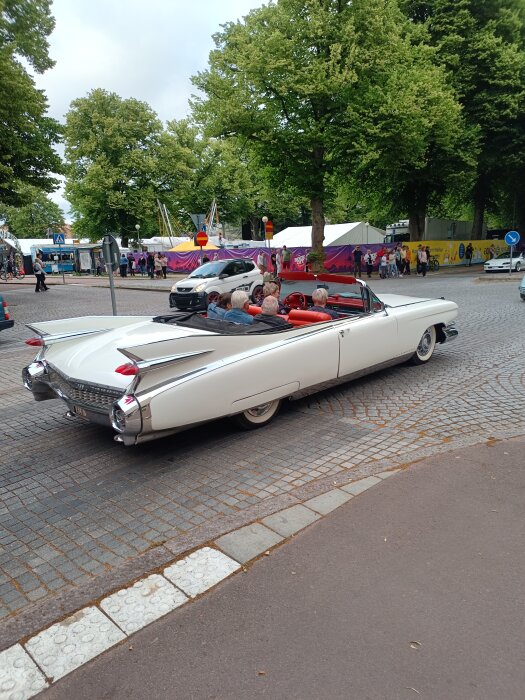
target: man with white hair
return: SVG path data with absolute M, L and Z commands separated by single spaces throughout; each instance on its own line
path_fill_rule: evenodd
M 284 327 L 286 323 L 285 319 L 277 315 L 279 310 L 279 302 L 272 294 L 264 298 L 261 307 L 263 312 L 254 317 L 254 323 L 258 323 L 262 322 L 272 326 Z
M 249 325 L 253 323 L 253 317 L 247 312 L 250 305 L 249 297 L 246 292 L 241 290 L 235 290 L 231 296 L 231 304 L 232 308 L 226 312 L 223 318 L 226 321 L 241 324 Z
M 337 319 L 339 316 L 337 312 L 331 309 L 326 307 L 328 296 L 326 289 L 321 287 L 314 290 L 312 296 L 313 305 L 309 307 L 309 310 L 314 311 L 325 313 L 329 315 L 334 319 Z

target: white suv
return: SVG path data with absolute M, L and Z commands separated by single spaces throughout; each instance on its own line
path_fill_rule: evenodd
M 238 289 L 245 290 L 254 302 L 261 302 L 263 278 L 260 272 L 252 260 L 244 259 L 227 259 L 205 263 L 195 270 L 186 278 L 175 283 L 172 287 L 169 299 L 171 308 L 175 307 L 181 310 L 205 310 L 208 304 L 216 300 L 221 293 L 230 292 Z

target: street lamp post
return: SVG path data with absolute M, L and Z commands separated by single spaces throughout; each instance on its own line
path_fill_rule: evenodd
M 135 226 L 137 233 L 138 246 L 141 252 L 141 248 L 140 231 L 140 224 L 137 223 Z
M 264 225 L 264 231 L 265 247 L 267 246 L 266 239 L 266 226 L 269 220 L 267 216 L 263 216 L 262 219 L 262 221 Z M 268 248 L 269 246 L 269 241 L 268 243 Z

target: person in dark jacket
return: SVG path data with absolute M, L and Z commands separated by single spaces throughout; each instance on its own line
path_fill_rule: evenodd
M 262 312 L 254 317 L 254 324 L 263 323 L 272 326 L 286 327 L 288 325 L 285 319 L 277 315 L 279 310 L 279 301 L 273 296 L 268 296 L 264 298 L 261 306 Z

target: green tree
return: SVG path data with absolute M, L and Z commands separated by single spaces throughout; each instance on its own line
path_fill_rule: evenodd
M 159 192 L 157 181 L 158 150 L 163 126 L 148 104 L 134 99 L 123 99 L 112 93 L 96 88 L 87 97 L 74 100 L 67 115 L 65 133 L 65 152 L 67 172 L 65 192 L 76 218 L 74 226 L 76 233 L 96 240 L 109 231 L 122 237 L 125 242 L 136 234 L 135 227 L 139 223 L 141 238 L 157 233 L 157 197 Z
M 381 169 L 378 165 L 387 153 L 391 163 L 401 147 L 404 168 L 430 155 L 429 143 L 432 126 L 414 106 L 405 114 L 384 114 L 393 107 L 398 93 L 416 80 L 418 87 L 411 92 L 424 97 L 429 73 L 423 74 L 424 59 L 431 60 L 428 50 L 422 57 L 413 43 L 409 24 L 393 2 L 373 0 L 281 0 L 278 4 L 252 11 L 242 22 L 228 24 L 215 36 L 216 48 L 210 55 L 209 69 L 193 78 L 206 97 L 195 99 L 193 105 L 196 116 L 212 135 L 226 137 L 234 135 L 247 139 L 271 179 L 282 187 L 292 189 L 309 199 L 312 215 L 312 243 L 317 249 L 322 245 L 325 209 L 335 197 L 340 179 L 375 170 L 376 182 Z M 412 147 L 403 132 L 407 125 L 423 144 Z M 432 109 L 433 101 L 427 100 L 426 105 Z M 429 120 L 439 121 L 437 117 L 430 115 Z
M 0 85 L 0 202 L 15 205 L 23 203 L 21 184 L 26 183 L 48 192 L 55 190 L 59 182 L 49 173 L 61 173 L 61 160 L 52 148 L 58 142 L 61 130 L 58 122 L 46 116 L 47 104 L 44 93 L 36 88 L 34 82 L 21 61 L 22 60 L 40 74 L 53 65 L 48 55 L 47 37 L 54 27 L 54 21 L 50 13 L 50 2 L 46 0 L 1 0 L 0 5 Z
M 487 0 L 481 3 L 474 0 L 401 0 L 401 7 L 414 23 L 419 23 L 427 29 L 430 43 L 436 48 L 437 59 L 448 71 L 450 82 L 457 93 L 472 141 L 472 151 L 477 153 L 474 173 L 466 194 L 474 213 L 473 237 L 480 239 L 485 213 L 497 208 L 501 193 L 510 181 L 515 183 L 522 167 L 524 153 L 523 121 L 521 117 L 523 109 L 525 54 L 523 49 L 525 5 L 522 0 Z
M 29 203 L 20 207 L 0 205 L 0 217 L 11 232 L 18 238 L 44 238 L 49 230 L 57 231 L 65 224 L 63 214 L 59 206 L 48 198 L 41 190 L 30 186 L 22 187 L 21 197 Z

